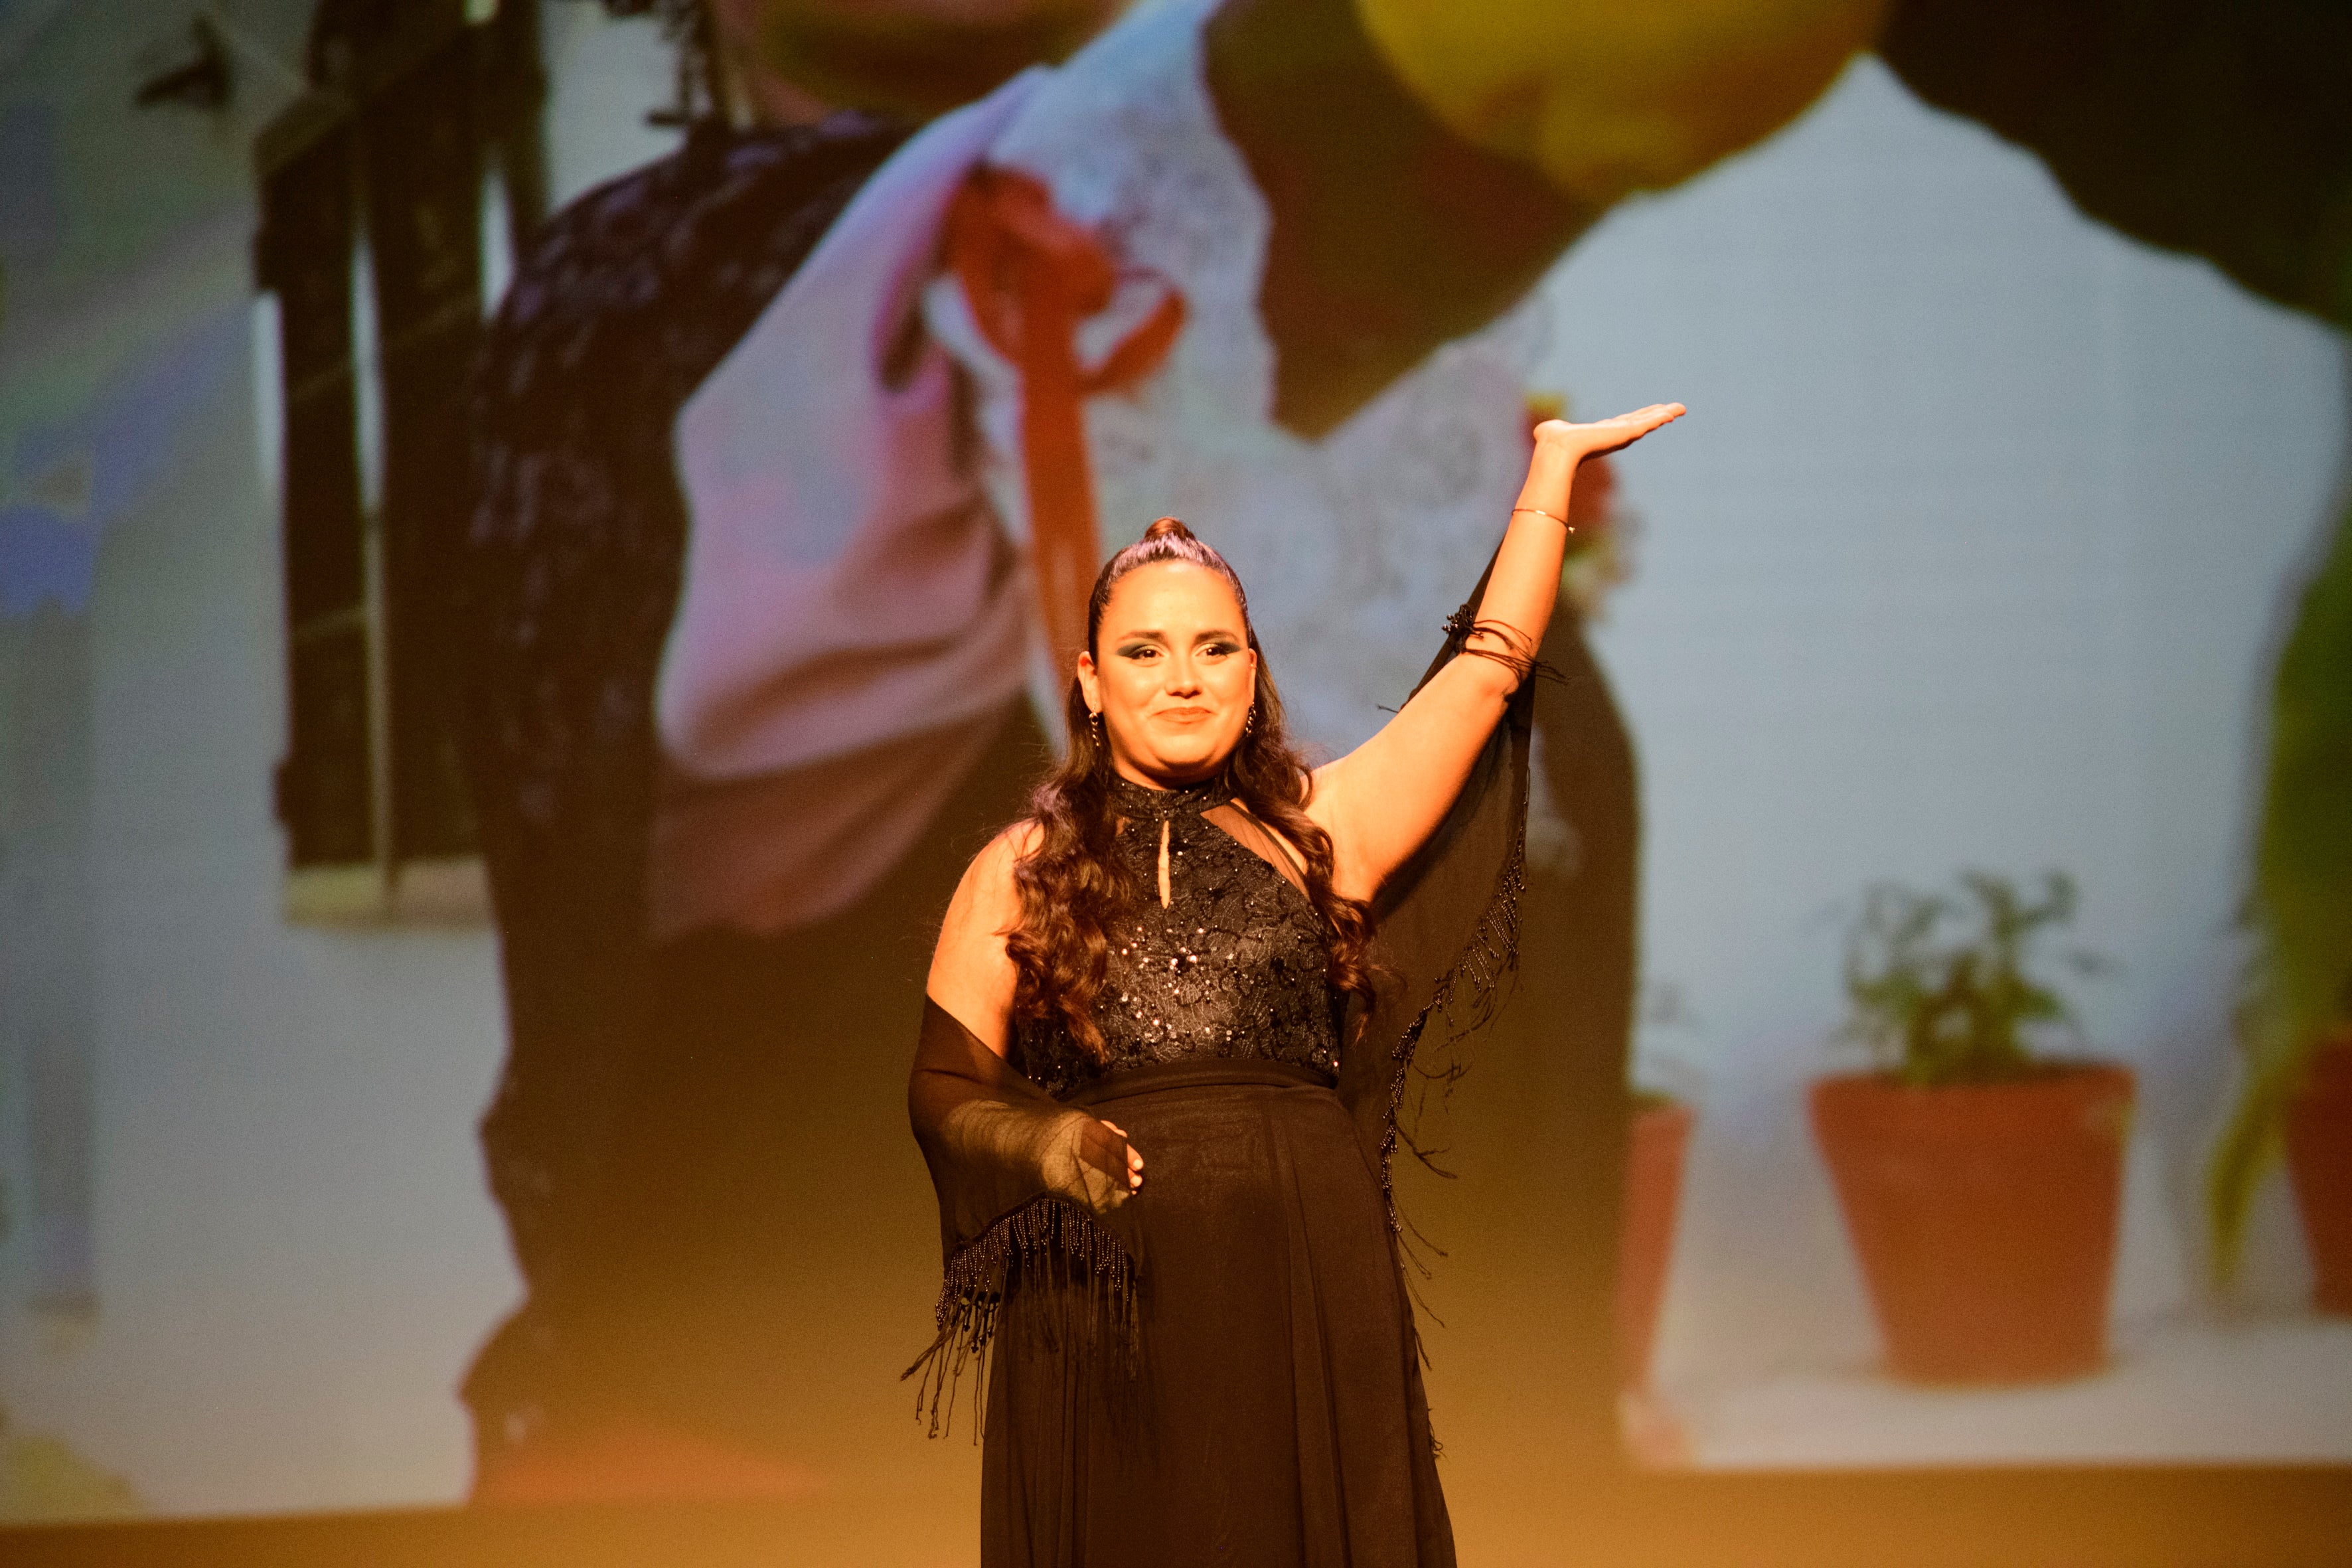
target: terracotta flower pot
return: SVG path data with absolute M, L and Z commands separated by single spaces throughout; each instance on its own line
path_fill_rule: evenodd
M 2320 1312 L 2352 1316 L 2352 1030 L 2347 1030 L 2320 1048 L 2302 1089 L 2289 1110 L 2284 1134 L 2288 1166 L 2315 1273 L 2314 1306 Z
M 2133 1079 L 2126 1068 L 2085 1063 L 2013 1083 L 1915 1089 L 1876 1073 L 1819 1080 L 1811 1090 L 1811 1120 L 1869 1286 L 1892 1373 L 1927 1383 L 2023 1383 L 2082 1375 L 2102 1364 Z
M 1629 1119 L 1626 1184 L 1621 1226 L 1615 1303 L 1615 1325 L 1621 1384 L 1627 1388 L 1645 1387 L 1672 1250 L 1685 1147 L 1695 1118 L 1691 1109 L 1674 1100 L 1638 1105 Z

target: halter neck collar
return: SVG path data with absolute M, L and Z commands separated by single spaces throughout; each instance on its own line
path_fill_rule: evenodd
M 1109 780 L 1108 799 L 1110 809 L 1117 816 L 1135 820 L 1163 821 L 1183 815 L 1197 815 L 1230 802 L 1234 797 L 1226 773 L 1192 784 L 1156 790 L 1138 784 L 1114 772 Z

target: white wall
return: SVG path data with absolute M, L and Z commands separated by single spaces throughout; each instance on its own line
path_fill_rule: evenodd
M 664 155 L 677 147 L 679 133 L 646 125 L 646 113 L 670 105 L 675 98 L 673 55 L 650 17 L 615 20 L 592 0 L 541 0 L 542 61 L 550 84 L 542 119 L 548 153 L 551 211 L 619 173 Z
M 2076 935 L 2125 965 L 2082 993 L 2091 1040 L 2143 1075 L 2116 1304 L 2126 1321 L 2190 1305 L 2199 1278 L 2198 1166 L 2230 1088 L 2224 1028 L 2268 668 L 2287 588 L 2329 514 L 2347 429 L 2345 351 L 2334 333 L 2245 294 L 2205 265 L 2144 248 L 2082 219 L 2035 161 L 1976 127 L 1920 107 L 1881 64 L 1864 60 L 1798 126 L 1684 190 L 1623 209 L 1576 248 L 1547 286 L 1555 314 L 1552 375 L 1587 414 L 1680 397 L 1693 418 L 1623 460 L 1626 494 L 1646 521 L 1635 574 L 1598 638 L 1638 739 L 1646 816 L 1643 956 L 1647 978 L 1678 985 L 1696 1022 L 1644 1042 L 1702 1102 L 1661 1352 L 1666 1382 L 1688 1388 L 1738 1384 L 1789 1367 L 1866 1363 L 1875 1341 L 1832 1199 L 1802 1126 L 1802 1085 L 1851 1060 L 1823 1044 L 1840 1019 L 1839 947 L 1845 912 L 1874 879 L 1939 882 L 1961 867 L 2074 873 L 2084 894 Z M 2298 1300 L 2304 1261 L 2278 1193 L 2261 1215 L 2252 1273 L 2257 1299 Z
M 461 1496 L 471 1459 L 457 1380 L 519 1289 L 473 1136 L 504 1047 L 494 942 L 487 930 L 342 931 L 288 928 L 278 911 L 284 839 L 270 813 L 270 771 L 286 748 L 278 516 L 251 389 L 276 371 L 255 363 L 249 246 L 256 216 L 244 172 L 252 132 L 286 93 L 246 61 L 247 95 L 226 123 L 175 110 L 135 115 L 122 78 L 142 22 L 111 6 L 30 38 L 0 95 L 57 101 L 72 176 L 135 151 L 131 167 L 209 193 L 175 222 L 142 229 L 123 176 L 90 189 L 68 183 L 65 259 L 112 263 L 112 275 L 10 275 L 9 317 L 0 328 L 0 459 L 42 422 L 88 431 L 98 487 L 125 492 L 87 517 L 100 552 L 86 604 L 90 802 L 87 875 L 95 1093 L 94 1321 L 26 1311 L 34 1268 L 26 1226 L 0 1238 L 0 1437 L 57 1436 L 159 1511 L 212 1513 L 416 1503 Z M 641 121 L 667 93 L 667 53 L 650 22 L 612 23 L 593 5 L 548 5 L 552 178 L 557 201 L 675 145 Z M 29 1166 L 17 1060 L 0 1068 L 0 1179 L 21 1204 Z M 308 4 L 228 8 L 248 37 L 294 60 Z M 158 406 L 158 377 L 177 389 L 132 444 L 115 415 Z
M 0 1390 L 12 1426 L 58 1435 L 163 1511 L 219 1511 L 395 1502 L 458 1495 L 467 1471 L 467 1433 L 452 1389 L 471 1352 L 517 1289 L 471 1133 L 503 1046 L 493 943 L 487 931 L 337 933 L 287 928 L 278 912 L 283 837 L 269 811 L 269 772 L 285 747 L 277 521 L 255 459 L 246 264 L 250 222 L 233 214 L 172 250 L 166 273 L 193 331 L 228 347 L 207 370 L 208 395 L 167 432 L 171 453 L 152 484 L 108 528 L 89 605 L 96 1074 L 95 1323 L 66 1325 L 13 1310 L 0 1319 Z

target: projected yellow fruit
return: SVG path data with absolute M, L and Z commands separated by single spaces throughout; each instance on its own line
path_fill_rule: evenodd
M 1444 124 L 1481 147 L 1536 167 L 1565 193 L 1598 208 L 1633 192 L 1668 186 L 1781 127 L 1808 106 L 1878 30 L 1883 0 L 1354 0 L 1362 25 L 1401 79 Z

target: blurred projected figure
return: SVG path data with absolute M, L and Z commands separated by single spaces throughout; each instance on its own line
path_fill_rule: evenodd
M 1496 323 L 1573 238 L 1629 192 L 1670 185 L 1792 119 L 1873 37 L 1917 91 L 2038 151 L 2087 211 L 2129 232 L 2211 257 L 2255 290 L 2346 321 L 2342 52 L 2329 19 L 2294 7 L 1857 0 L 1171 0 L 1110 26 L 1118 0 L 659 0 L 709 100 L 677 153 L 584 197 L 548 225 L 494 324 L 476 390 L 478 500 L 454 555 L 469 754 L 503 942 L 510 1052 L 482 1137 L 528 1292 L 469 1374 L 484 1496 L 793 1488 L 812 1458 L 890 1440 L 856 1425 L 911 1330 L 921 1270 L 875 1241 L 926 1223 L 902 1162 L 898 1044 L 920 1010 L 922 937 L 972 844 L 1012 815 L 1062 730 L 1059 687 L 1085 638 L 1098 517 L 1183 511 L 1254 584 L 1253 624 L 1281 647 L 1294 734 L 1337 755 L 1364 742 L 1411 682 L 1463 563 L 1482 553 L 1524 462 L 1523 353 Z M 1524 893 L 1521 1000 L 1478 1066 L 1507 1109 L 1468 1135 L 1492 1151 L 1483 1215 L 1537 1288 L 1547 1332 L 1515 1367 L 1517 1432 L 1605 1440 L 1613 1397 L 1608 1291 L 1633 958 L 1635 821 L 1631 746 L 1569 608 L 1540 651 L 1565 679 L 1534 689 L 1539 837 Z
M 974 858 L 950 908 L 933 962 L 909 1103 L 940 1197 L 948 1275 L 929 1367 L 934 1417 L 967 1359 L 986 1368 L 982 1562 L 992 1565 L 1233 1561 L 1449 1564 L 1454 1560 L 1387 1181 L 1403 1084 L 1436 1008 L 1475 1014 L 1509 960 L 1524 845 L 1526 746 L 1505 724 L 1559 594 L 1576 466 L 1680 416 L 1676 405 L 1591 425 L 1545 422 L 1500 550 L 1428 677 L 1387 724 L 1345 757 L 1311 770 L 1288 744 L 1283 707 L 1233 568 L 1175 519 L 1160 519 L 1095 578 L 1065 700 L 1072 743 L 1020 821 Z M 1374 968 L 1375 905 L 1412 905 Z M 1457 826 L 1427 860 L 1422 851 L 1451 815 Z
M 477 501 L 455 565 L 469 763 L 501 931 L 510 1050 L 482 1136 L 528 1292 L 468 1375 L 483 1497 L 793 1489 L 882 1429 L 861 1425 L 927 1291 L 876 1237 L 915 1234 L 922 1198 L 901 1176 L 898 1050 L 921 1005 L 922 942 L 962 862 L 1066 737 L 1059 702 L 1102 553 L 1095 519 L 1179 508 L 1213 531 L 1255 594 L 1255 625 L 1283 647 L 1294 732 L 1328 755 L 1360 745 L 1405 691 L 1527 462 L 1524 369 L 1511 334 L 1458 342 L 1502 317 L 1570 240 L 1626 191 L 1670 183 L 1780 124 L 1816 94 L 1865 36 L 1876 7 L 1860 0 L 1713 0 L 1668 36 L 1598 5 L 1200 0 L 1143 7 L 1076 51 L 1117 7 L 1087 0 L 719 0 L 678 20 L 714 102 L 675 154 L 581 198 L 542 231 L 492 326 L 476 387 Z M 1549 848 L 1529 867 L 1519 1044 L 1486 1054 L 1512 1110 L 1480 1134 L 1500 1151 L 1490 1220 L 1542 1276 L 1553 1344 L 1532 1419 L 1600 1441 L 1612 1410 L 1607 1276 L 1620 1159 L 1614 1126 L 1632 997 L 1634 815 L 1631 748 L 1571 611 L 1525 626 L 1562 677 L 1533 695 Z

